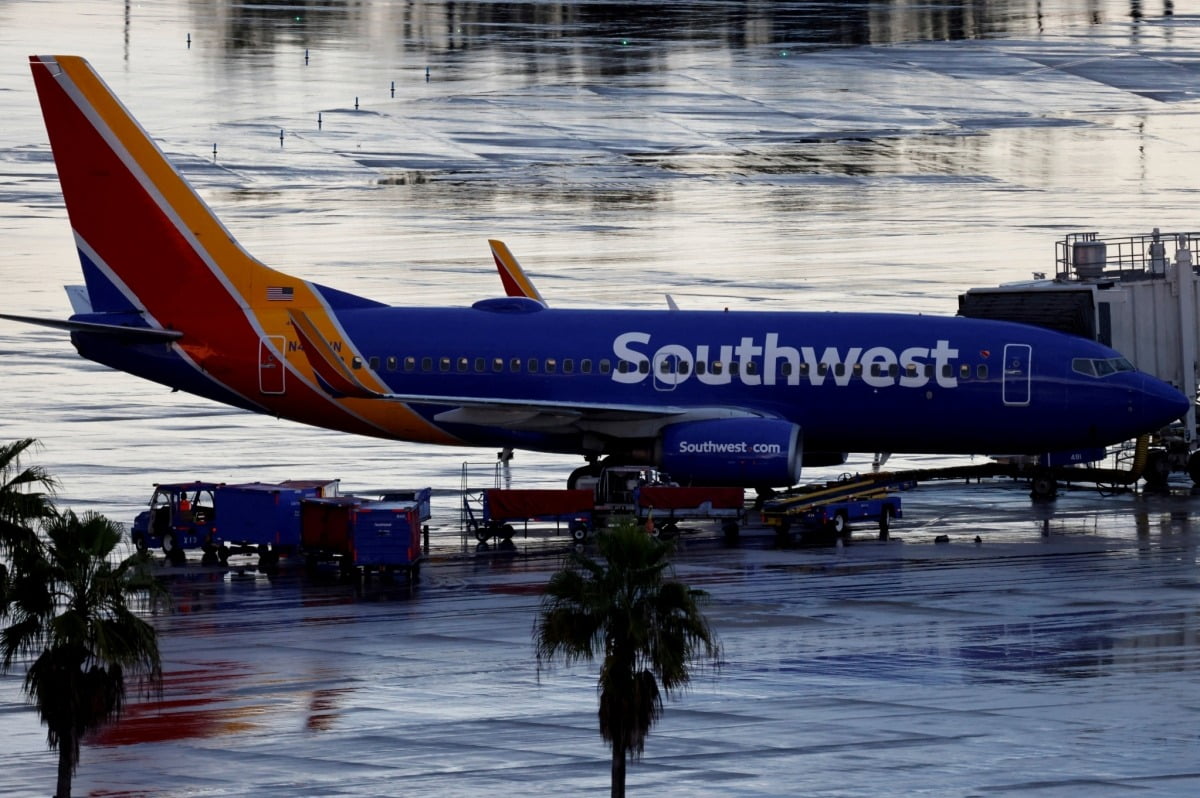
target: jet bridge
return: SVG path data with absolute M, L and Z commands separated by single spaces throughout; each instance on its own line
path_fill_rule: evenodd
M 1155 228 L 1151 233 L 1105 238 L 1094 232 L 1073 233 L 1056 242 L 1055 275 L 1051 278 L 1040 272 L 1030 281 L 970 289 L 959 297 L 959 316 L 1006 320 L 1059 330 L 1096 340 L 1120 352 L 1139 369 L 1168 382 L 1196 400 L 1199 341 L 1198 315 L 1200 284 L 1194 254 L 1200 244 L 1200 232 L 1167 233 Z M 1144 476 L 1150 486 L 1165 486 L 1170 471 L 1187 471 L 1194 482 L 1200 483 L 1200 453 L 1197 449 L 1196 407 L 1194 402 L 1181 424 L 1158 432 L 1147 460 Z

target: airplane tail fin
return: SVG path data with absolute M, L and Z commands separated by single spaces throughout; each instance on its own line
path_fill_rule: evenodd
M 30 63 L 85 278 L 93 314 L 138 315 L 147 326 L 183 331 L 187 339 L 216 343 L 231 336 L 264 335 L 259 317 L 267 308 L 337 306 L 376 303 L 316 286 L 272 269 L 248 255 L 89 64 L 79 56 L 30 56 Z

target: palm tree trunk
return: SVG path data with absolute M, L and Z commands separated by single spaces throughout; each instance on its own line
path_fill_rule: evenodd
M 59 759 L 58 763 L 57 784 L 55 798 L 70 798 L 72 777 L 75 763 L 73 761 L 74 741 L 70 736 L 70 732 L 67 733 L 59 738 L 58 743 Z
M 611 798 L 625 798 L 626 766 L 626 752 L 623 745 L 614 740 L 612 748 L 611 791 Z

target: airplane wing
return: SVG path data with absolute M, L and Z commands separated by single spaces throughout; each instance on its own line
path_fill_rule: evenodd
M 533 299 L 548 307 L 548 304 L 534 285 L 532 281 L 524 271 L 515 257 L 504 243 L 498 240 L 490 239 L 489 243 L 506 295 L 512 297 L 516 296 Z M 670 294 L 666 294 L 665 298 L 669 309 L 673 311 L 679 310 L 678 305 Z
M 529 298 L 548 305 L 526 274 L 515 257 L 502 241 L 491 239 L 488 242 L 507 296 L 520 296 Z
M 664 405 L 644 405 L 534 400 L 476 396 L 440 396 L 378 392 L 364 384 L 327 343 L 312 320 L 302 311 L 289 309 L 288 313 L 302 345 L 302 350 L 323 390 L 335 397 L 354 397 L 446 408 L 432 417 L 438 422 L 544 431 L 556 429 L 583 430 L 620 437 L 641 437 L 651 434 L 664 424 L 687 420 L 740 417 L 761 417 L 760 413 L 720 407 L 701 408 Z

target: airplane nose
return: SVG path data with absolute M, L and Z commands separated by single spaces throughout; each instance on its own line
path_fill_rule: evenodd
M 1171 385 L 1151 376 L 1142 374 L 1141 389 L 1139 393 L 1141 415 L 1147 427 L 1159 427 L 1164 426 L 1182 417 L 1189 410 L 1190 402 L 1187 396 Z

